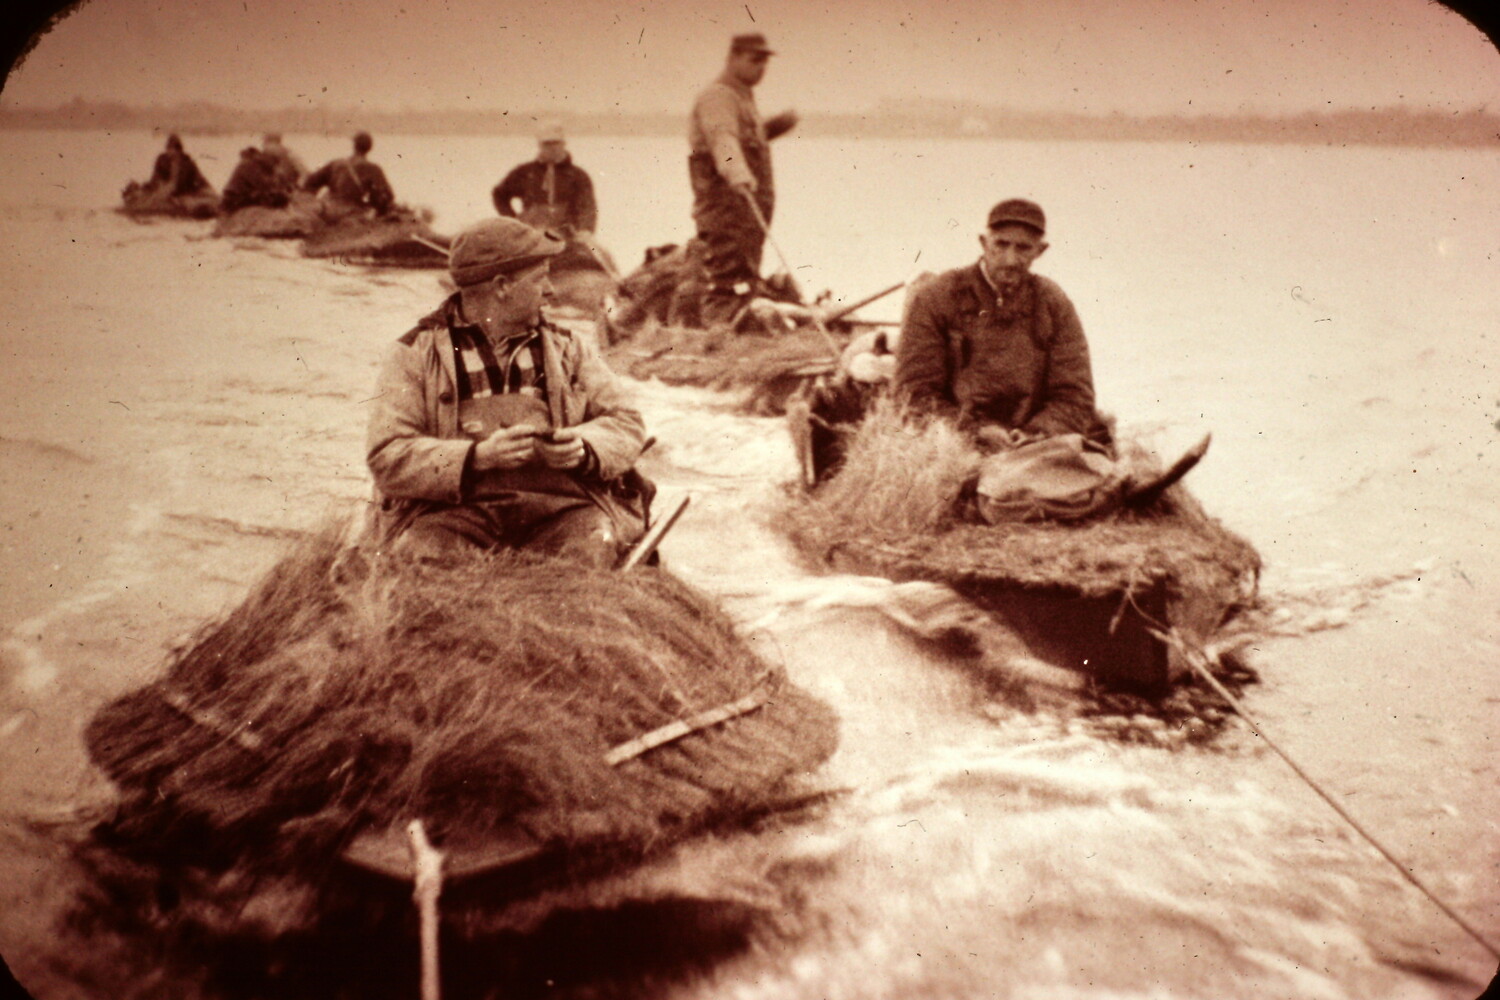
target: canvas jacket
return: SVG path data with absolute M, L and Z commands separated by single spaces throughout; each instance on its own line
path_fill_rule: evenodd
M 730 185 L 753 182 L 759 185 L 770 184 L 770 159 L 767 133 L 757 108 L 751 88 L 735 79 L 727 72 L 699 94 L 692 109 L 689 125 L 689 142 L 692 153 L 710 155 L 720 176 Z
M 493 203 L 501 216 L 517 217 L 518 213 L 512 204 L 513 198 L 521 201 L 520 219 L 541 229 L 560 229 L 567 227 L 592 233 L 597 229 L 597 207 L 591 179 L 585 171 L 573 164 L 569 156 L 554 166 L 552 193 L 549 201 L 546 181 L 549 164 L 536 160 L 516 166 L 492 191 Z
M 424 501 L 453 504 L 464 503 L 464 473 L 475 444 L 458 426 L 458 400 L 450 326 L 460 322 L 456 294 L 390 347 L 381 368 L 367 430 L 367 458 L 382 512 L 398 517 Z M 644 422 L 621 381 L 583 338 L 547 323 L 542 336 L 547 402 L 553 426 L 574 428 L 594 454 L 598 467 L 597 482 L 583 482 L 586 489 L 600 489 L 632 468 L 645 443 Z
M 367 206 L 382 214 L 389 211 L 394 203 L 394 194 L 382 168 L 361 156 L 357 155 L 331 161 L 307 177 L 303 183 L 304 190 L 315 192 L 327 187 L 331 198 L 351 206 Z
M 1089 354 L 1081 323 L 1070 300 L 1057 284 L 1042 276 L 1030 275 L 1015 294 L 1023 309 L 1013 318 L 997 318 L 996 295 L 976 264 L 939 274 L 914 291 L 908 304 L 897 350 L 895 392 L 916 407 L 969 422 L 992 422 L 1034 434 L 1096 433 L 1098 428 Z

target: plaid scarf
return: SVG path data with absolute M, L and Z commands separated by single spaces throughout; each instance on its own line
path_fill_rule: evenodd
M 518 393 L 545 399 L 546 390 L 543 363 L 541 327 L 537 326 L 516 337 L 508 339 L 496 348 L 478 327 L 455 327 L 450 330 L 455 356 L 456 386 L 460 400 L 482 398 L 501 393 Z

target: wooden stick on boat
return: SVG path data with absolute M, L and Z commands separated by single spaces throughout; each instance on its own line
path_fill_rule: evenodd
M 412 234 L 408 237 L 413 241 L 440 253 L 446 257 L 450 252 L 450 248 L 417 234 Z
M 794 273 L 789 261 L 771 232 L 769 222 L 750 191 L 742 191 L 758 224 L 762 230 L 766 239 L 779 259 L 784 270 L 790 275 Z M 817 312 L 812 312 L 813 324 L 823 337 L 834 359 L 841 357 L 842 350 L 833 339 L 824 322 Z
M 700 712 L 686 719 L 677 720 L 614 747 L 604 755 L 605 765 L 614 766 L 642 755 L 650 750 L 700 730 L 749 712 L 761 706 L 769 699 L 771 692 L 767 687 L 763 686 L 743 698 Z
M 891 285 L 848 306 L 843 307 L 831 313 L 824 317 L 824 323 L 830 323 L 835 322 L 872 303 L 906 286 L 908 282 L 902 281 Z
M 653 553 L 687 507 L 691 499 L 691 493 L 684 496 L 666 516 L 659 519 L 635 545 L 620 564 L 620 571 L 628 571 L 646 559 Z
M 421 819 L 415 819 L 408 824 L 407 831 L 411 850 L 414 887 L 413 897 L 418 908 L 420 945 L 420 1000 L 440 1000 L 439 959 L 439 914 L 438 903 L 442 888 L 444 855 L 431 845 Z

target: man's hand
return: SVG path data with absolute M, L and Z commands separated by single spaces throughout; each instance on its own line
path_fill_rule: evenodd
M 1006 428 L 996 424 L 987 424 L 977 430 L 975 436 L 981 446 L 997 450 L 1010 450 L 1021 446 L 1039 438 L 1039 435 L 1031 435 L 1019 429 L 1013 428 Z
M 566 470 L 577 468 L 584 462 L 586 451 L 585 443 L 573 429 L 558 429 L 547 436 L 535 438 L 536 452 L 545 464 L 553 469 Z
M 765 121 L 765 129 L 768 140 L 773 139 L 792 130 L 799 122 L 799 116 L 794 110 L 788 109 L 771 117 Z
M 745 198 L 753 200 L 753 196 L 757 190 L 757 183 L 752 179 L 738 182 L 731 185 L 731 189 L 738 194 Z
M 473 468 L 480 471 L 515 469 L 527 464 L 538 454 L 536 435 L 541 432 L 539 428 L 525 423 L 495 431 L 475 446 Z

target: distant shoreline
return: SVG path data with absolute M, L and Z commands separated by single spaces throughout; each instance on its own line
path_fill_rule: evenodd
M 891 102 L 867 114 L 804 114 L 798 135 L 870 138 L 1219 142 L 1422 147 L 1491 147 L 1500 145 L 1500 116 L 1476 110 L 1463 112 L 1415 111 L 1399 107 L 1302 113 L 1294 116 L 1227 115 L 1145 116 L 1018 112 L 1000 108 Z M 384 111 L 307 108 L 244 110 L 203 103 L 143 108 L 77 99 L 54 108 L 0 108 L 0 129 L 175 131 L 187 135 L 257 134 L 268 131 L 342 136 L 357 128 L 392 134 L 478 135 L 531 135 L 541 118 L 559 119 L 571 135 L 680 136 L 685 132 L 685 113 L 558 114 L 528 111 Z

